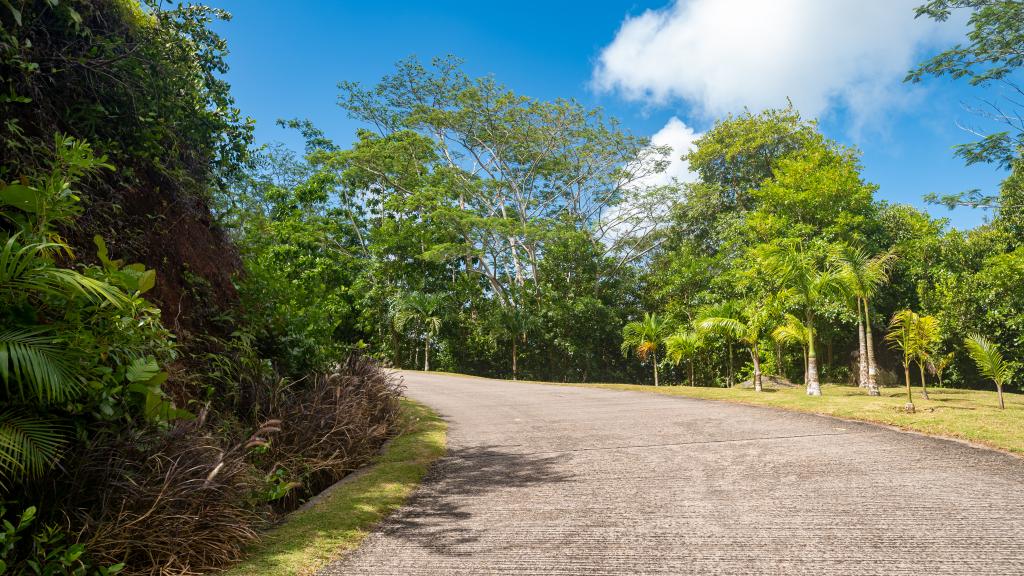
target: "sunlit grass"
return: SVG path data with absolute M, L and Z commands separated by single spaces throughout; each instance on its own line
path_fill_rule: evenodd
M 231 576 L 276 576 L 312 574 L 332 560 L 357 547 L 379 521 L 400 506 L 422 479 L 431 463 L 444 454 L 446 439 L 446 424 L 427 407 L 403 399 L 403 416 L 405 431 L 391 442 L 375 463 L 352 478 L 333 488 L 309 508 L 292 514 L 285 522 L 268 533 L 259 544 L 251 548 L 243 562 L 226 573 Z
M 910 414 L 901 410 L 906 401 L 906 388 L 883 388 L 879 397 L 869 397 L 864 390 L 852 386 L 822 385 L 822 397 L 808 397 L 803 387 L 769 390 L 759 393 L 743 388 L 713 388 L 678 386 L 652 386 L 621 384 L 570 384 L 576 386 L 629 390 L 773 407 L 885 424 L 933 435 L 962 439 L 1024 455 L 1024 394 L 1004 394 L 1007 409 L 999 410 L 996 392 L 943 388 L 929 388 L 930 400 L 922 399 L 919 386 L 912 389 L 917 412 Z

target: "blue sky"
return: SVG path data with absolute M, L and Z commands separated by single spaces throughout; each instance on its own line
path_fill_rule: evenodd
M 966 167 L 951 154 L 953 145 L 972 139 L 955 122 L 978 125 L 981 121 L 963 108 L 985 92 L 940 79 L 912 87 L 899 81 L 908 66 L 962 34 L 960 23 L 939 27 L 912 18 L 913 0 L 778 0 L 685 0 L 681 2 L 642 2 L 522 1 L 511 4 L 449 1 L 337 2 L 246 0 L 210 0 L 233 14 L 233 21 L 216 25 L 231 47 L 229 81 L 242 112 L 256 119 L 259 142 L 279 141 L 301 150 L 299 137 L 273 124 L 277 118 L 310 118 L 339 144 L 351 143 L 357 126 L 336 104 L 338 81 L 353 80 L 371 84 L 392 71 L 394 62 L 409 56 L 458 55 L 472 75 L 491 74 L 515 91 L 538 98 L 572 97 L 589 106 L 602 106 L 638 135 L 662 134 L 662 141 L 683 148 L 685 139 L 710 127 L 718 116 L 747 107 L 783 106 L 788 96 L 806 115 L 819 117 L 825 134 L 862 149 L 865 177 L 880 186 L 879 198 L 919 206 L 963 229 L 983 222 L 983 211 L 926 206 L 920 198 L 928 192 L 953 192 L 976 187 L 992 194 L 1005 174 L 990 166 Z

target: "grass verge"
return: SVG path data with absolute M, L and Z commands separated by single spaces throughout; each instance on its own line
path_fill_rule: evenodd
M 446 441 L 446 425 L 431 409 L 403 398 L 402 403 L 403 432 L 388 444 L 383 453 L 367 468 L 332 488 L 310 507 L 291 514 L 284 523 L 268 532 L 260 543 L 248 550 L 246 559 L 225 573 L 230 576 L 274 576 L 311 574 L 331 561 L 356 548 L 378 522 L 401 505 L 422 479 L 431 463 L 444 454 Z
M 871 397 L 855 386 L 822 385 L 822 397 L 808 397 L 803 387 L 768 390 L 759 393 L 743 388 L 710 388 L 679 386 L 654 386 L 621 384 L 568 384 L 572 386 L 638 391 L 771 407 L 884 424 L 927 434 L 965 440 L 1024 456 L 1024 395 L 1005 393 L 1006 410 L 999 410 L 996 392 L 943 388 L 929 388 L 930 400 L 924 400 L 918 387 L 913 390 L 916 413 L 908 414 L 901 409 L 906 401 L 906 388 L 883 388 L 879 397 Z

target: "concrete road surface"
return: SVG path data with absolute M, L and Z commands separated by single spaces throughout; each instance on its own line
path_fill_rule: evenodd
M 656 575 L 863 575 L 1024 575 L 1024 460 L 1000 453 L 864 424 L 760 408 L 642 393 L 553 386 L 405 372 L 409 396 L 438 410 L 450 424 L 448 455 L 438 462 L 408 504 L 372 534 L 358 551 L 321 572 L 326 575 Z

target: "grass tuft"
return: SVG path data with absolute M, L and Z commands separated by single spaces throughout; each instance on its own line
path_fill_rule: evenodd
M 284 523 L 267 533 L 260 542 L 247 550 L 246 560 L 225 573 L 230 576 L 265 576 L 308 575 L 357 547 L 379 522 L 403 503 L 427 472 L 429 465 L 445 453 L 446 425 L 430 408 L 403 398 L 402 403 L 402 433 L 389 443 L 382 454 L 368 467 L 330 489 L 307 508 L 291 514 Z

